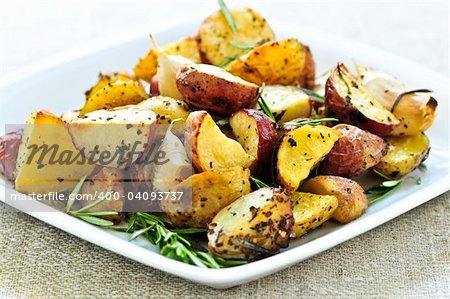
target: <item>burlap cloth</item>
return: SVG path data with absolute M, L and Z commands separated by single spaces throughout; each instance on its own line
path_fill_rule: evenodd
M 315 298 L 319 296 L 336 297 L 396 298 L 405 297 L 450 298 L 450 191 L 443 195 L 369 232 L 297 265 L 257 281 L 226 290 L 216 290 L 186 281 L 132 261 L 74 237 L 24 214 L 6 212 L 4 204 L 0 204 L 0 223 L 2 230 L 0 234 L 0 297 L 100 297 L 104 298 L 119 297 L 176 297 L 181 298 L 224 297 L 281 298 L 290 297 Z

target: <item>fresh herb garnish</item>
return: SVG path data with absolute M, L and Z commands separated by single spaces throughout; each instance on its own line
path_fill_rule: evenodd
M 276 122 L 275 116 L 274 116 L 269 107 L 265 101 L 262 95 L 262 87 L 261 90 L 258 96 L 258 103 L 262 110 L 272 121 Z
M 298 86 L 297 88 L 305 93 L 309 96 L 312 101 L 320 103 L 325 103 L 325 97 L 320 95 L 317 93 L 311 90 Z
M 248 50 L 250 50 L 256 47 L 255 45 L 251 45 L 237 42 L 230 42 L 230 44 L 234 47 L 241 49 Z
M 300 127 L 305 125 L 309 125 L 313 126 L 320 125 L 325 122 L 335 122 L 339 120 L 335 118 L 322 118 L 320 119 L 303 120 L 299 121 L 291 122 L 286 122 L 285 125 Z
M 256 178 L 252 177 L 250 177 L 250 180 L 255 184 L 258 189 L 266 187 L 268 187 L 270 186 L 260 180 Z
M 426 170 L 427 168 L 426 164 L 423 162 L 421 162 L 418 167 L 423 170 Z
M 417 185 L 421 185 L 422 184 L 422 180 L 420 176 L 418 179 L 417 177 L 416 183 Z
M 226 56 L 225 61 L 218 67 L 224 68 L 230 64 L 232 62 L 238 58 L 238 55 L 234 55 L 232 56 Z
M 365 191 L 366 194 L 372 195 L 372 197 L 370 201 L 369 200 L 369 205 L 370 205 L 384 198 L 396 190 L 402 185 L 404 181 L 403 179 L 399 180 L 392 180 L 388 177 L 381 173 L 375 170 L 373 170 L 374 173 L 386 180 L 379 184 L 372 187 Z
M 236 34 L 238 30 L 231 13 L 227 6 L 223 0 L 218 0 L 218 1 L 221 11 L 225 18 L 229 26 L 233 32 L 234 33 Z
M 222 119 L 221 119 L 217 121 L 216 122 L 217 125 L 222 126 L 228 126 L 229 124 L 229 118 L 224 118 Z

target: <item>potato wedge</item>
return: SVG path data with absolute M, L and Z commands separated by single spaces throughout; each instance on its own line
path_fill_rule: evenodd
M 81 191 L 82 194 L 91 195 L 82 198 L 87 200 L 78 201 L 81 205 L 83 207 L 102 197 L 106 198 L 99 204 L 87 210 L 87 212 L 102 212 L 111 211 L 120 212 L 124 211 L 125 201 L 125 196 L 126 196 L 124 184 L 125 178 L 123 171 L 116 168 L 102 167 L 99 172 L 89 178 L 83 185 Z M 122 216 L 120 214 L 116 216 L 107 216 L 101 217 L 116 223 L 120 223 Z M 110 195 L 106 194 L 110 193 Z
M 188 155 L 191 155 L 191 159 L 194 167 L 198 172 L 214 169 L 227 168 L 236 166 L 240 166 L 247 168 L 251 166 L 255 159 L 254 157 L 247 154 L 239 143 L 223 134 L 220 129 L 215 123 L 209 114 L 205 111 L 197 111 L 191 113 L 186 121 L 187 129 L 185 136 L 185 145 Z
M 249 156 L 255 157 L 255 161 L 252 167 L 253 172 L 257 174 L 270 174 L 270 167 L 266 167 L 270 164 L 274 146 L 278 140 L 278 136 L 274 122 L 264 114 L 259 111 L 252 109 L 244 109 L 235 113 L 229 120 L 230 125 L 237 140 L 242 146 Z
M 278 123 L 284 123 L 299 118 L 306 118 L 310 116 L 312 111 L 312 104 L 308 95 L 294 86 L 274 85 L 263 86 L 262 89 L 261 96 L 266 102 Z M 260 109 L 258 104 L 257 109 Z
M 353 76 L 343 64 L 339 64 L 332 72 L 326 84 L 326 89 L 325 93 L 326 101 L 325 105 L 330 116 L 335 116 L 343 122 L 356 125 L 357 126 L 379 136 L 384 136 L 389 135 L 400 122 L 391 112 L 386 109 L 371 95 L 367 89 L 357 83 L 357 79 Z
M 14 181 L 15 177 L 14 176 L 14 172 L 16 165 L 17 161 L 17 157 L 23 132 L 22 128 L 17 130 L 9 132 L 5 135 L 0 137 L 0 174 L 5 177 L 9 181 Z
M 304 87 L 312 89 L 314 87 L 315 71 L 314 61 L 308 47 L 303 45 L 295 39 L 284 39 L 286 40 L 272 41 L 264 44 L 251 50 L 251 51 L 230 63 L 225 69 L 229 72 L 244 79 L 245 80 L 256 84 L 260 86 L 264 83 L 270 85 L 282 85 L 299 84 Z
M 106 74 L 99 73 L 97 83 L 91 88 L 85 92 L 86 99 L 90 97 L 89 96 L 93 95 L 100 90 L 106 86 L 110 83 L 113 83 L 117 81 L 128 81 L 133 80 L 133 77 L 128 74 L 124 72 L 115 72 Z
M 342 135 L 335 144 L 333 148 L 325 158 L 321 164 L 320 169 L 320 173 L 324 174 L 351 177 L 354 177 L 360 175 L 372 167 L 378 164 L 388 151 L 388 145 L 383 139 L 375 135 L 351 125 L 341 124 L 333 127 L 333 129 L 338 130 Z
M 72 190 L 78 182 L 83 176 L 88 175 L 93 171 L 95 165 L 90 165 L 80 154 L 73 144 L 66 125 L 62 119 L 51 113 L 43 110 L 33 112 L 27 121 L 22 137 L 18 153 L 15 175 L 15 188 L 18 192 L 44 194 L 51 192 L 59 192 Z
M 200 63 L 201 61 L 200 55 L 196 39 L 193 37 L 185 37 L 176 42 L 162 47 L 163 52 L 169 55 L 176 55 L 184 57 L 188 59 L 194 63 Z M 133 69 L 134 73 L 136 77 L 150 83 L 156 74 L 158 65 L 158 52 L 153 48 L 149 50 L 149 51 L 145 57 L 140 59 Z
M 209 225 L 208 236 L 208 246 L 213 253 L 224 258 L 253 259 L 275 253 L 289 245 L 289 240 L 291 231 L 293 224 L 293 218 L 291 204 L 289 198 L 282 190 L 273 188 L 263 188 L 242 197 L 223 209 L 217 214 Z
M 198 36 L 199 47 L 203 63 L 214 64 L 212 65 L 221 66 L 231 57 L 237 57 L 244 54 L 249 50 L 237 47 L 235 43 L 253 46 L 259 45 L 274 39 L 274 33 L 265 19 L 251 8 L 244 9 L 230 9 L 231 14 L 237 28 L 237 32 L 235 34 L 221 11 L 218 11 L 207 18 L 203 21 L 199 29 Z
M 136 105 L 131 105 L 108 110 L 100 110 L 88 113 L 79 118 L 68 123 L 69 132 L 75 147 L 81 151 L 85 157 L 93 163 L 103 166 L 121 168 L 129 166 L 139 158 L 139 154 L 144 152 L 147 145 L 152 141 L 154 130 L 154 126 L 157 121 L 156 114 L 152 111 Z
M 301 187 L 301 191 L 322 195 L 332 195 L 336 197 L 339 202 L 337 207 L 333 214 L 333 219 L 341 223 L 348 223 L 358 218 L 365 213 L 368 207 L 368 200 L 362 187 L 353 180 L 336 176 L 318 176 L 309 180 Z
M 299 192 L 295 192 L 290 195 L 292 206 L 294 221 L 293 230 L 290 237 L 296 238 L 300 237 L 312 230 L 318 227 L 328 220 L 332 218 L 334 212 L 338 206 L 338 200 L 335 196 L 325 195 L 320 195 L 309 193 Z
M 78 118 L 80 115 L 80 110 L 69 110 L 71 111 L 66 111 L 61 114 L 61 119 L 65 122 L 67 123 Z
M 183 102 L 169 97 L 161 96 L 154 96 L 139 103 L 137 106 L 149 109 L 156 113 L 157 118 L 159 124 L 171 124 L 174 120 L 178 119 L 182 123 L 186 120 L 189 115 L 188 106 Z
M 383 157 L 380 163 L 374 167 L 375 169 L 387 176 L 393 179 L 398 179 L 408 174 L 417 168 L 427 157 L 430 150 L 430 145 L 428 137 L 425 134 L 421 133 L 413 136 L 395 137 L 391 137 L 385 138 L 389 145 L 389 149 L 387 155 Z
M 258 95 L 258 86 L 243 80 L 227 72 L 220 68 L 214 66 L 202 64 L 196 65 L 186 65 L 181 67 L 177 76 L 177 86 L 182 95 L 185 102 L 191 106 L 199 109 L 203 109 L 220 114 L 229 115 L 243 108 L 253 107 L 257 101 Z
M 191 200 L 192 209 L 189 211 L 178 210 L 177 207 L 180 203 L 180 201 L 161 201 L 162 210 L 166 211 L 170 221 L 177 227 L 193 227 L 206 228 L 219 211 L 241 197 L 251 192 L 249 179 L 250 175 L 250 171 L 239 166 L 225 169 L 215 169 L 196 174 L 190 177 L 174 187 L 170 191 L 177 192 L 184 192 L 181 201 L 187 201 Z
M 148 95 L 143 86 L 139 82 L 132 80 L 125 81 L 119 80 L 112 83 L 109 83 L 94 93 L 90 93 L 85 103 L 80 112 L 80 116 L 90 112 L 103 109 L 110 109 L 121 106 L 136 104 L 148 98 Z
M 289 132 L 284 135 L 279 141 L 273 157 L 274 177 L 279 184 L 290 192 L 297 190 L 301 183 L 308 177 L 310 173 L 331 150 L 338 139 L 341 135 L 339 131 L 321 125 L 315 126 L 306 125 Z

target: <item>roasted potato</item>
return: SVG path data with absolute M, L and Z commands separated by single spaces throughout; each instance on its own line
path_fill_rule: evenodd
M 66 111 L 62 113 L 60 118 L 65 122 L 67 123 L 78 118 L 80 115 L 80 110 L 69 110 L 71 111 Z
M 375 169 L 387 176 L 393 179 L 401 178 L 414 170 L 420 165 L 420 163 L 426 159 L 430 150 L 430 146 L 428 137 L 425 134 L 421 133 L 414 136 L 394 137 L 389 137 L 386 139 L 389 145 L 389 149 L 387 155 L 383 157 L 380 163 L 374 167 Z
M 197 111 L 191 113 L 186 121 L 187 129 L 185 136 L 185 145 L 188 155 L 191 155 L 191 159 L 194 167 L 199 172 L 212 169 L 223 168 L 227 168 L 235 166 L 240 166 L 247 168 L 251 166 L 255 159 L 254 157 L 247 154 L 240 144 L 236 141 L 224 135 L 209 114 L 205 111 Z
M 172 192 L 183 192 L 183 198 L 179 201 L 171 201 L 166 200 L 161 202 L 162 209 L 167 212 L 168 217 L 173 224 L 178 227 L 193 227 L 206 228 L 218 212 L 242 196 L 251 192 L 249 179 L 250 171 L 239 166 L 225 169 L 215 169 L 195 174 L 182 182 L 171 189 Z M 185 206 L 190 203 L 189 207 Z M 178 208 L 184 205 L 184 207 Z
M 320 173 L 324 174 L 351 177 L 357 176 L 363 173 L 373 166 L 377 165 L 386 154 L 388 149 L 387 143 L 381 138 L 357 127 L 350 125 L 340 124 L 332 128 L 338 130 L 342 135 L 335 144 L 333 148 L 325 158 L 321 164 L 320 169 Z
M 124 72 L 120 73 L 121 72 L 113 72 L 115 73 L 111 73 L 105 74 L 99 73 L 97 82 L 95 85 L 85 92 L 86 99 L 90 97 L 89 96 L 93 95 L 100 90 L 109 84 L 111 84 L 117 81 L 123 81 L 127 82 L 128 81 L 133 80 L 133 77 L 128 74 Z
M 183 102 L 169 97 L 161 96 L 154 96 L 137 104 L 138 107 L 147 108 L 156 113 L 157 119 L 159 124 L 171 124 L 175 120 L 179 120 L 181 124 L 186 120 L 189 115 L 188 106 Z
M 143 86 L 139 82 L 132 80 L 125 81 L 117 80 L 112 83 L 110 82 L 103 87 L 95 91 L 95 93 L 90 92 L 84 105 L 81 109 L 80 116 L 93 111 L 104 109 L 111 109 L 116 107 L 139 103 L 148 97 L 148 95 Z
M 357 126 L 379 136 L 385 136 L 390 134 L 400 122 L 391 112 L 386 109 L 371 95 L 369 91 L 359 84 L 357 80 L 348 70 L 343 64 L 339 64 L 332 72 L 326 84 L 325 96 L 326 100 L 325 104 L 327 111 L 330 116 L 335 116 L 343 122 L 356 125 Z
M 15 177 L 14 176 L 14 172 L 16 165 L 17 161 L 17 157 L 22 136 L 24 130 L 20 129 L 19 130 L 10 132 L 5 135 L 0 137 L 0 174 L 10 181 L 14 181 Z
M 290 192 L 297 190 L 301 183 L 308 177 L 310 173 L 331 150 L 338 139 L 341 135 L 339 131 L 321 125 L 315 126 L 306 125 L 287 133 L 279 139 L 272 162 L 273 167 L 274 177 L 279 184 Z
M 438 103 L 435 98 L 420 90 L 408 90 L 406 86 L 393 77 L 385 73 L 360 66 L 356 66 L 358 71 L 361 83 L 386 109 L 390 111 L 399 119 L 400 123 L 391 133 L 392 136 L 411 136 L 419 134 L 429 128 L 432 124 L 434 120 Z
M 337 207 L 333 214 L 333 219 L 341 223 L 349 223 L 364 214 L 368 207 L 368 200 L 362 187 L 353 180 L 336 176 L 318 176 L 309 180 L 301 187 L 301 191 L 322 195 L 332 195 L 336 197 L 339 202 Z
M 293 217 L 290 199 L 282 190 L 273 188 L 262 188 L 238 199 L 228 206 L 224 208 L 217 214 L 209 225 L 208 236 L 208 246 L 213 253 L 224 258 L 251 259 L 261 257 L 277 252 L 282 248 L 288 247 L 291 230 L 293 225 Z
M 299 192 L 295 192 L 290 195 L 292 206 L 294 221 L 293 230 L 290 237 L 296 238 L 300 237 L 312 230 L 318 227 L 331 218 L 338 205 L 338 200 L 335 196 L 325 195 L 320 195 L 309 193 Z
M 237 28 L 237 32 L 233 32 L 233 30 L 228 23 L 221 11 L 218 11 L 203 21 L 199 29 L 198 36 L 199 47 L 203 63 L 214 64 L 212 65 L 221 66 L 231 57 L 237 57 L 244 54 L 249 50 L 236 46 L 236 43 L 252 46 L 257 46 L 274 39 L 274 33 L 265 19 L 251 8 L 244 9 L 230 9 L 231 15 Z
M 147 144 L 151 143 L 157 118 L 156 114 L 152 111 L 136 105 L 131 105 L 108 110 L 100 110 L 88 113 L 79 118 L 68 123 L 69 132 L 75 147 L 81 151 L 83 155 L 93 163 L 103 166 L 123 168 L 135 162 L 140 157 L 135 153 L 143 153 Z
M 162 51 L 168 55 L 176 55 L 184 57 L 188 59 L 194 63 L 200 63 L 201 61 L 197 43 L 196 39 L 192 37 L 185 37 L 176 42 L 162 47 Z M 158 53 L 155 48 L 151 48 L 145 57 L 140 59 L 133 69 L 136 77 L 145 81 L 151 83 L 153 79 L 157 72 L 158 62 Z
M 253 157 L 255 157 L 255 161 L 252 167 L 253 172 L 257 174 L 263 174 L 270 173 L 270 168 L 266 166 L 270 164 L 274 146 L 276 144 L 278 137 L 274 122 L 264 114 L 254 109 L 244 109 L 235 113 L 229 120 L 230 125 L 237 140 L 248 154 Z
M 243 108 L 253 107 L 257 101 L 258 97 L 258 86 L 252 83 L 247 82 L 217 67 L 204 64 L 186 65 L 181 67 L 177 75 L 177 87 L 182 95 L 184 101 L 189 105 L 198 109 L 204 109 L 216 113 L 224 115 L 229 115 Z
M 15 189 L 20 192 L 29 193 L 45 194 L 49 192 L 59 192 L 72 190 L 80 179 L 84 176 L 89 175 L 93 170 L 95 166 L 89 164 L 86 160 L 81 158 L 79 152 L 74 146 L 66 125 L 62 119 L 52 113 L 42 110 L 33 112 L 27 121 L 21 140 L 17 158 L 15 174 Z
M 81 191 L 82 194 L 90 195 L 90 197 L 87 196 L 78 202 L 83 207 L 102 197 L 106 198 L 101 203 L 87 210 L 87 212 L 101 212 L 110 211 L 121 212 L 124 210 L 125 202 L 125 189 L 124 185 L 125 177 L 122 170 L 116 168 L 102 167 L 97 173 L 89 178 L 83 185 Z M 123 216 L 121 214 L 114 216 L 107 216 L 101 217 L 119 224 Z M 106 194 L 110 193 L 110 195 Z
M 285 39 L 287 40 L 272 41 L 264 44 L 251 50 L 251 51 L 230 63 L 225 69 L 229 72 L 244 79 L 245 80 L 256 84 L 260 86 L 264 83 L 270 85 L 279 85 L 299 84 L 304 87 L 312 89 L 314 87 L 315 73 L 314 61 L 311 53 L 308 47 L 303 45 L 295 39 Z
M 293 86 L 275 85 L 262 87 L 261 96 L 269 107 L 275 118 L 278 123 L 284 123 L 299 118 L 308 118 L 311 114 L 312 108 L 312 104 L 309 96 L 299 89 Z M 259 104 L 256 109 L 260 109 Z

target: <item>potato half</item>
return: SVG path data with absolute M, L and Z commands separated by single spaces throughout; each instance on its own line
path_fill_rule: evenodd
M 290 195 L 292 206 L 294 221 L 293 231 L 292 232 L 291 237 L 297 238 L 302 236 L 321 225 L 332 217 L 334 212 L 338 206 L 338 200 L 335 196 L 325 195 L 320 195 L 309 193 L 299 192 L 295 192 Z
M 421 133 L 413 136 L 395 137 L 385 138 L 389 145 L 389 150 L 387 154 L 375 168 L 376 170 L 393 179 L 401 178 L 414 170 L 426 159 L 430 150 L 430 146 L 428 137 L 425 134 Z
M 140 107 L 149 109 L 156 113 L 157 118 L 159 124 L 171 124 L 174 120 L 178 119 L 182 123 L 186 120 L 189 115 L 188 106 L 183 102 L 169 97 L 161 96 L 155 96 L 136 104 Z
M 272 164 L 274 168 L 274 177 L 279 184 L 290 192 L 297 190 L 300 185 L 309 175 L 312 169 L 316 167 L 321 160 L 329 153 L 340 136 L 339 131 L 323 126 L 312 126 L 306 125 L 286 133 L 279 141 L 273 159 Z
M 251 51 L 230 63 L 226 68 L 227 71 L 248 81 L 256 84 L 260 86 L 264 83 L 270 85 L 283 84 L 281 85 L 298 84 L 310 89 L 314 88 L 315 72 L 315 67 L 311 52 L 308 47 L 303 45 L 295 39 L 284 39 L 286 40 L 272 41 L 264 44 L 251 50 Z
M 289 245 L 289 240 L 293 222 L 293 218 L 291 204 L 289 198 L 282 190 L 273 188 L 262 188 L 238 199 L 228 206 L 224 208 L 217 214 L 209 225 L 208 236 L 208 246 L 213 253 L 224 258 L 252 259 L 269 255 L 275 253 Z
M 227 168 L 235 166 L 240 166 L 247 168 L 251 166 L 255 159 L 254 157 L 246 153 L 240 144 L 236 141 L 227 137 L 215 123 L 209 114 L 205 111 L 197 111 L 191 113 L 186 121 L 187 129 L 185 136 L 185 145 L 188 155 L 191 155 L 193 165 L 198 172 L 218 168 Z
M 221 11 L 218 11 L 207 18 L 203 21 L 199 29 L 198 36 L 199 47 L 203 63 L 207 63 L 219 66 L 223 65 L 230 57 L 237 57 L 245 54 L 248 50 L 236 46 L 232 43 L 236 43 L 253 46 L 259 45 L 274 39 L 274 33 L 265 19 L 251 8 L 244 9 L 230 9 L 231 15 L 237 27 L 237 32 L 234 33 Z
M 326 98 L 326 108 L 330 116 L 335 116 L 341 121 L 346 123 L 353 124 L 359 127 L 379 136 L 384 136 L 389 135 L 400 122 L 391 112 L 386 109 L 371 95 L 369 91 L 362 86 L 358 84 L 357 80 L 348 70 L 343 64 L 339 64 L 332 72 L 326 84 L 325 96 Z
M 348 223 L 358 218 L 365 213 L 368 207 L 368 200 L 362 187 L 353 180 L 336 176 L 318 176 L 309 180 L 301 187 L 301 191 L 322 195 L 332 195 L 336 197 L 339 202 L 337 207 L 333 214 L 333 219 L 334 219 L 341 223 Z
M 249 179 L 250 175 L 250 171 L 241 167 L 233 167 L 225 169 L 215 169 L 195 174 L 182 182 L 171 189 L 172 192 L 183 192 L 182 200 L 186 202 L 168 201 L 162 201 L 161 204 L 162 209 L 167 212 L 168 217 L 173 224 L 178 227 L 193 227 L 206 228 L 218 212 L 242 196 L 246 195 L 251 191 Z M 179 205 L 186 205 L 189 200 L 191 200 L 190 211 L 186 211 L 185 208 L 178 210 Z

